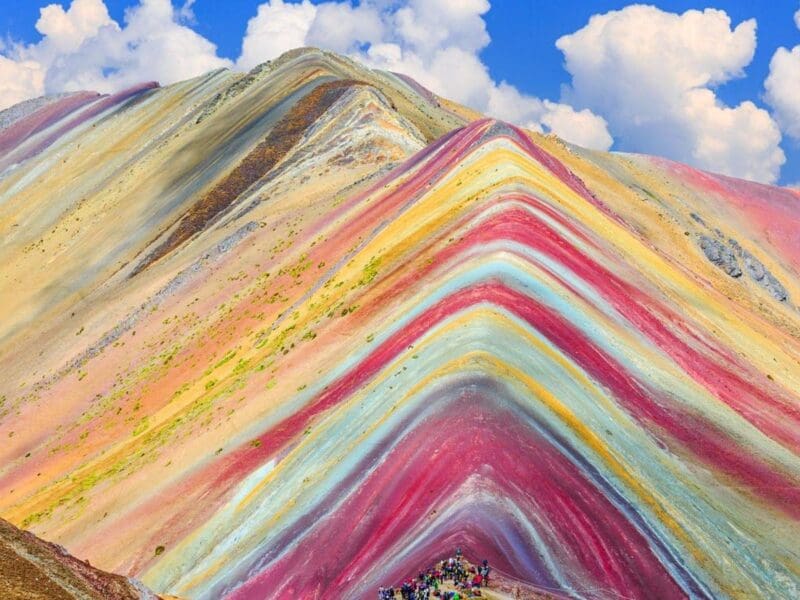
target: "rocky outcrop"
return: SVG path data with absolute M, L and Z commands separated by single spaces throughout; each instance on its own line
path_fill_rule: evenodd
M 783 302 L 788 300 L 788 294 L 785 288 L 771 272 L 766 267 L 761 261 L 748 251 L 741 247 L 741 246 L 735 239 L 729 239 L 729 243 L 736 253 L 742 260 L 745 267 L 745 271 L 751 279 L 763 288 L 776 300 Z
M 708 260 L 733 278 L 740 278 L 743 273 L 740 263 L 744 265 L 744 271 L 749 279 L 761 287 L 774 299 L 780 302 L 787 302 L 789 298 L 787 290 L 759 259 L 740 245 L 738 241 L 730 237 L 726 240 L 722 231 L 716 227 L 712 232 L 701 217 L 693 212 L 691 216 L 695 222 L 701 225 L 715 236 L 701 234 L 697 237 L 699 245 Z
M 152 593 L 140 582 L 96 569 L 87 561 L 80 560 L 70 555 L 63 547 L 43 541 L 31 533 L 21 530 L 0 518 L 0 597 L 4 600 L 157 600 L 161 598 Z
M 742 273 L 737 260 L 732 250 L 722 242 L 705 235 L 700 237 L 700 246 L 708 259 L 710 261 L 721 269 L 730 276 L 736 278 L 740 277 Z

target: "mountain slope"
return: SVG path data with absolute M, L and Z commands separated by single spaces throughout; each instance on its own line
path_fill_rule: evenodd
M 473 560 L 488 558 L 501 575 L 533 589 L 583 597 L 790 597 L 799 593 L 800 378 L 798 193 L 716 176 L 650 157 L 591 152 L 471 114 L 398 76 L 370 71 L 334 55 L 302 49 L 244 75 L 220 72 L 162 89 L 145 86 L 116 98 L 72 95 L 12 115 L 0 141 L 12 149 L 0 182 L 0 370 L 0 465 L 0 515 L 112 571 L 141 577 L 153 590 L 194 598 L 372 597 L 379 586 L 394 583 L 460 545 Z
M 0 519 L 0 595 L 7 600 L 159 600 L 139 583 L 117 575 L 108 574 L 93 568 L 90 564 L 76 559 L 65 552 L 63 548 L 46 543 Z

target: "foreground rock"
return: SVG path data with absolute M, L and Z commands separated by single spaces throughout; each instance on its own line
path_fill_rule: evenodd
M 81 561 L 68 553 L 60 546 L 43 541 L 31 533 L 21 530 L 0 518 L 0 598 L 5 600 L 156 600 L 160 598 L 149 591 L 140 582 L 118 575 L 104 572 L 93 567 L 86 561 Z

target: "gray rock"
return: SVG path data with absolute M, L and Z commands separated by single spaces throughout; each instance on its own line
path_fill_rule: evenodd
M 760 283 L 764 288 L 772 297 L 781 302 L 788 302 L 788 293 L 784 287 L 768 270 L 764 278 Z
M 700 246 L 708 260 L 723 270 L 730 276 L 736 278 L 743 274 L 733 251 L 724 243 L 707 236 L 700 236 Z
M 745 270 L 752 279 L 757 282 L 762 282 L 767 274 L 767 271 L 764 265 L 760 261 L 747 251 L 741 251 L 740 255 L 743 259 Z
M 744 270 L 750 279 L 766 290 L 773 298 L 779 301 L 784 302 L 788 300 L 788 293 L 784 287 L 765 266 L 761 261 L 748 251 L 743 248 L 735 239 L 729 238 L 728 243 L 744 264 Z
M 705 227 L 707 227 L 706 223 L 705 222 L 702 218 L 701 216 L 696 213 L 692 212 L 690 215 L 693 220 L 699 224 Z
M 788 293 L 781 283 L 774 276 L 757 258 L 743 248 L 740 255 L 742 258 L 745 266 L 745 270 L 750 278 L 764 289 L 776 300 L 783 302 L 788 300 Z
M 70 93 L 64 93 L 53 95 L 40 97 L 23 101 L 10 107 L 0 111 L 0 131 L 12 126 L 15 122 L 28 116 L 37 110 L 72 94 Z
M 200 124 L 204 120 L 216 112 L 227 101 L 234 98 L 258 81 L 270 73 L 272 66 L 272 62 L 268 61 L 258 65 L 246 74 L 227 87 L 223 92 L 217 94 L 202 108 L 200 113 L 196 120 L 196 124 Z

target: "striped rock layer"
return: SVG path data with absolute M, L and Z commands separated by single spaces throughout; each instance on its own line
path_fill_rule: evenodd
M 368 598 L 460 547 L 471 561 L 489 560 L 499 576 L 531 595 L 589 598 L 787 598 L 800 596 L 800 232 L 800 193 L 701 172 L 653 157 L 592 152 L 471 113 L 392 73 L 370 71 L 341 57 L 306 48 L 244 74 L 221 71 L 168 87 L 144 86 L 113 96 L 72 94 L 20 107 L 0 118 L 0 457 L 0 515 L 109 571 L 139 578 L 153 590 L 188 598 Z

